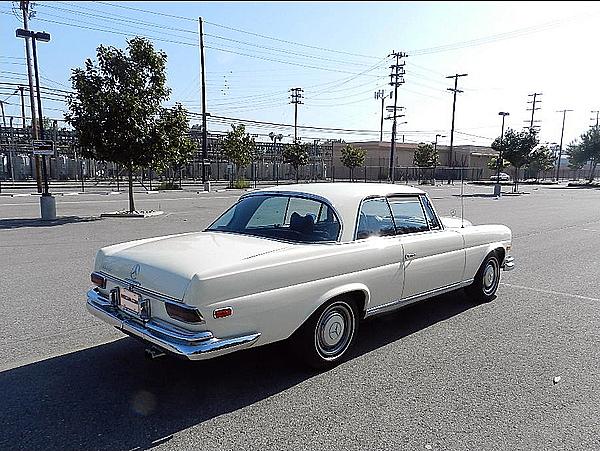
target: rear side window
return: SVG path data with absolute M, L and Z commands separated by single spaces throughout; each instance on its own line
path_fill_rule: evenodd
M 311 242 L 336 241 L 341 228 L 339 221 L 335 214 L 327 205 L 322 202 L 315 200 L 291 196 L 264 194 L 266 195 L 254 195 L 243 198 L 206 229 L 210 231 L 230 232 L 298 242 Z
M 421 196 L 421 198 L 427 219 L 432 230 L 439 230 L 441 227 L 438 219 L 434 212 L 433 208 L 427 196 Z
M 387 201 L 382 197 L 377 199 L 370 199 L 363 202 L 361 208 L 359 215 L 356 237 L 358 239 L 362 239 L 374 236 L 386 236 L 395 235 L 394 223 L 391 214 Z
M 407 197 L 390 198 L 389 201 L 397 231 L 398 234 L 414 233 L 419 232 L 428 231 L 429 227 L 420 201 L 417 196 L 405 196 Z

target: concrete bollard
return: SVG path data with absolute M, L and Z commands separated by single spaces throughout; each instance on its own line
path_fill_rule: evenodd
M 204 183 L 204 191 L 206 192 L 210 192 L 211 190 L 210 181 L 208 181 Z
M 56 200 L 54 196 L 50 195 L 43 195 L 40 197 L 41 219 L 43 221 L 49 221 L 56 220 Z

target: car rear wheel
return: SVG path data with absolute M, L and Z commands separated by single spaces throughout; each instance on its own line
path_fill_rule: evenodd
M 485 259 L 476 275 L 473 283 L 465 289 L 475 302 L 488 302 L 493 299 L 498 287 L 500 279 L 500 265 L 498 257 L 493 251 Z
M 299 330 L 294 341 L 294 345 L 301 358 L 312 367 L 320 369 L 330 368 L 341 362 L 354 342 L 358 328 L 358 317 L 355 303 L 350 300 L 336 299 L 318 310 Z

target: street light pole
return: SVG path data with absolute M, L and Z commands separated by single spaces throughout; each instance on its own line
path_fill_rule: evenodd
M 39 139 L 44 139 L 43 117 L 41 100 L 39 76 L 37 53 L 37 47 L 36 42 L 38 33 L 32 33 L 32 39 L 33 61 L 35 77 L 37 97 L 39 134 Z M 47 169 L 46 155 L 41 155 L 42 163 L 43 183 L 44 187 L 42 196 L 49 196 L 48 178 Z
M 435 162 L 433 174 L 433 183 L 435 186 L 435 176 L 437 164 L 438 164 L 437 147 L 438 138 L 441 137 L 445 138 L 446 136 L 447 135 L 436 134 L 435 139 L 434 146 L 434 150 Z
M 31 47 L 29 39 L 29 26 L 28 24 L 30 11 L 29 8 L 29 1 L 25 0 L 20 1 L 20 9 L 22 10 L 23 20 L 23 26 L 26 33 L 22 36 L 25 40 L 26 59 L 28 79 L 31 115 L 32 137 L 34 139 L 39 139 L 38 132 L 35 105 L 33 83 L 33 77 L 31 65 Z M 34 155 L 32 159 L 35 163 L 35 175 L 38 193 L 42 193 L 42 187 L 40 169 L 40 159 L 38 155 Z M 23 119 L 25 116 L 23 113 Z
M 497 158 L 497 166 L 496 183 L 494 187 L 494 195 L 498 197 L 501 196 L 500 173 L 500 167 L 502 162 L 503 138 L 504 129 L 505 121 L 505 117 L 510 114 L 507 112 L 500 112 L 498 113 L 502 118 L 501 138 L 500 141 L 500 149 L 499 154 Z
M 16 37 L 25 38 L 30 38 L 32 42 L 33 56 L 33 62 L 35 74 L 38 110 L 38 130 L 35 126 L 35 114 L 32 114 L 32 124 L 34 128 L 34 136 L 38 139 L 43 138 L 43 116 L 41 104 L 41 93 L 40 88 L 36 41 L 50 42 L 50 34 L 45 32 L 35 32 L 26 28 L 22 29 L 16 29 Z M 56 220 L 56 209 L 55 198 L 50 195 L 48 187 L 48 176 L 45 155 L 42 155 L 42 167 L 44 187 L 40 200 L 41 220 Z M 30 94 L 32 97 L 32 86 L 30 86 Z M 35 142 L 34 144 L 34 154 L 35 152 Z
M 446 138 L 446 135 L 436 134 L 435 138 L 434 147 L 434 152 L 437 152 L 437 147 L 438 137 Z

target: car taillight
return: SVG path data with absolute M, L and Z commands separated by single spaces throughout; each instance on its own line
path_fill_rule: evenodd
M 106 288 L 106 278 L 99 274 L 95 272 L 94 272 L 92 273 L 91 274 L 91 282 L 99 287 L 103 289 Z
M 204 321 L 204 320 L 201 314 L 196 308 L 180 305 L 174 304 L 176 303 L 166 302 L 165 306 L 167 314 L 172 318 L 183 322 L 190 323 L 200 323 Z

